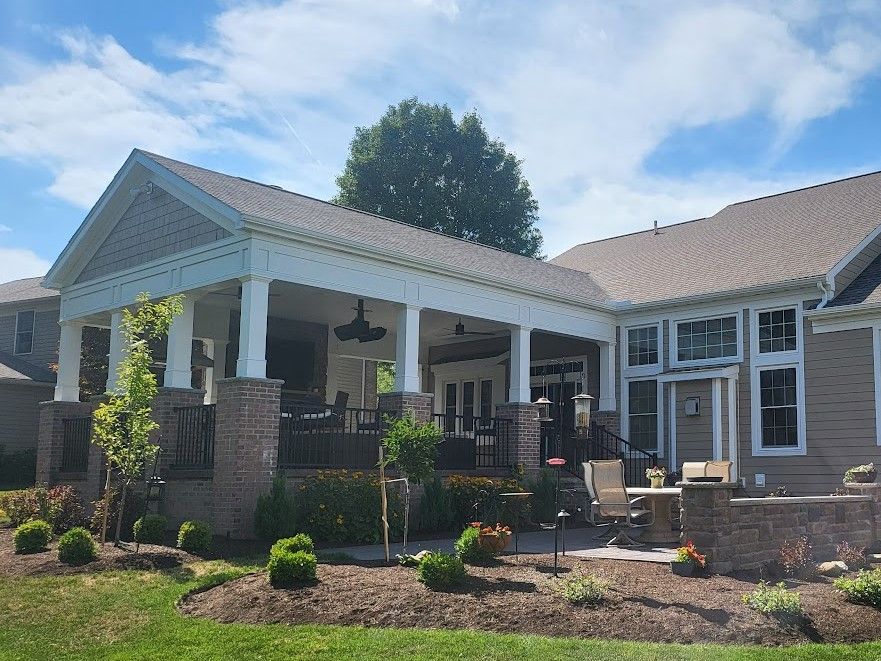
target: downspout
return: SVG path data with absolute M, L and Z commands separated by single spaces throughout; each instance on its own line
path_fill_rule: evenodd
M 835 296 L 835 289 L 834 278 L 827 276 L 825 279 L 817 282 L 817 286 L 822 293 L 822 298 L 820 303 L 818 304 L 817 309 L 821 309 L 825 307 L 828 302 Z

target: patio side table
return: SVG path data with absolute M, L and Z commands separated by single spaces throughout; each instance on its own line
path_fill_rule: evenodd
M 636 487 L 626 489 L 629 497 L 644 496 L 649 508 L 654 512 L 654 522 L 646 528 L 639 540 L 641 542 L 672 543 L 679 541 L 679 535 L 672 530 L 672 520 L 670 514 L 670 502 L 681 495 L 681 488 L 675 487 L 654 488 Z

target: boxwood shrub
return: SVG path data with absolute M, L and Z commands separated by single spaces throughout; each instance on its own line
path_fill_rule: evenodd
M 58 545 L 58 556 L 60 561 L 70 565 L 81 565 L 93 561 L 97 558 L 97 546 L 88 530 L 80 527 L 76 527 L 68 531 L 61 536 Z
M 40 520 L 34 520 L 21 524 L 15 531 L 13 538 L 14 551 L 21 554 L 38 552 L 44 550 L 52 539 L 52 530 L 50 525 L 46 521 Z
M 305 551 L 289 551 L 281 549 L 275 549 L 271 552 L 268 567 L 269 579 L 273 587 L 287 587 L 306 582 L 315 580 L 316 576 L 317 560 L 315 554 Z
M 165 534 L 167 524 L 167 520 L 164 516 L 157 514 L 148 514 L 136 520 L 133 526 L 133 537 L 135 542 L 146 544 L 162 544 Z
M 306 534 L 300 533 L 291 537 L 277 540 L 271 548 L 270 554 L 281 551 L 294 552 L 303 551 L 309 553 L 314 553 L 314 545 L 312 539 Z
M 189 553 L 200 554 L 207 552 L 210 548 L 212 536 L 210 526 L 205 522 L 195 521 L 185 521 L 180 527 L 177 542 L 177 547 Z
M 434 589 L 442 589 L 462 583 L 467 575 L 462 561 L 454 555 L 441 552 L 432 552 L 425 556 L 416 569 L 418 579 L 428 587 Z

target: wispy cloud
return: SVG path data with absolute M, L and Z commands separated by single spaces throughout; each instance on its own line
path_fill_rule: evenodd
M 30 250 L 18 248 L 9 248 L 0 246 L 0 264 L 4 265 L 0 273 L 0 282 L 6 282 L 22 278 L 40 276 L 46 274 L 51 264 Z

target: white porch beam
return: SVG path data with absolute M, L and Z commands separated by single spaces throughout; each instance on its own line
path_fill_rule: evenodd
M 598 404 L 598 410 L 603 411 L 613 411 L 617 410 L 616 388 L 616 379 L 617 375 L 616 362 L 616 342 L 599 342 L 600 354 L 599 366 L 600 374 L 600 396 Z
M 82 324 L 74 321 L 62 321 L 60 325 L 60 337 L 57 382 L 54 393 L 54 400 L 59 401 L 79 401 L 79 383 L 82 343 Z
M 722 393 L 721 378 L 714 378 L 712 381 L 712 429 L 713 451 L 713 459 L 718 460 L 722 459 Z
M 522 326 L 515 326 L 511 330 L 510 367 L 510 384 L 508 398 L 509 403 L 527 403 L 531 402 L 530 377 L 531 350 L 530 346 L 531 328 Z
M 729 460 L 732 461 L 734 479 L 739 479 L 739 460 L 737 406 L 737 393 L 738 381 L 735 377 L 727 379 L 728 428 Z
M 166 367 L 164 375 L 164 387 L 187 388 L 192 388 L 192 354 L 194 309 L 195 303 L 192 296 L 186 295 L 183 300 L 183 310 L 182 314 L 174 318 L 169 329 L 167 344 Z
M 108 374 L 105 391 L 112 392 L 115 390 L 118 379 L 118 367 L 123 357 L 122 342 L 122 337 L 120 333 L 122 318 L 122 310 L 112 312 L 110 326 L 110 338 L 108 360 Z
M 421 381 L 419 365 L 419 332 L 421 307 L 403 304 L 399 307 L 397 316 L 396 339 L 396 361 L 395 390 L 401 392 L 421 392 Z
M 236 368 L 236 376 L 241 377 L 266 378 L 266 342 L 270 279 L 251 276 L 242 279 L 241 316 L 240 321 L 239 353 Z

